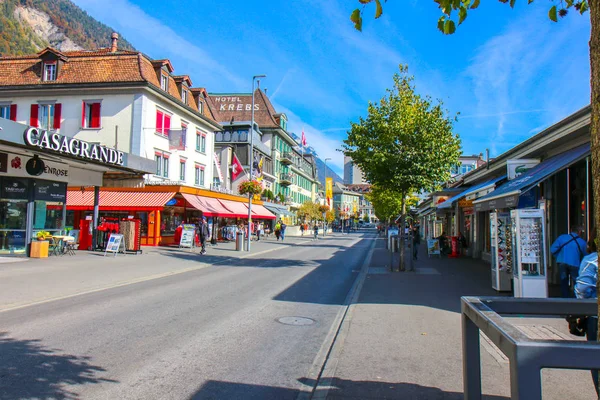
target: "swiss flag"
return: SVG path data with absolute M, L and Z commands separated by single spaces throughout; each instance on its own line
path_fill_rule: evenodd
M 307 144 L 306 137 L 303 129 L 302 131 L 301 142 L 302 146 L 306 146 Z
M 236 155 L 234 152 L 233 156 L 231 168 L 232 176 L 232 181 L 235 181 L 244 171 L 243 167 Z

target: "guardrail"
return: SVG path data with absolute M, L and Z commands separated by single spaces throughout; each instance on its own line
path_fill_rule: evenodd
M 541 368 L 582 369 L 600 369 L 600 345 L 595 342 L 560 340 L 544 340 L 532 339 L 505 319 L 502 315 L 561 316 L 571 315 L 586 316 L 597 316 L 597 299 L 542 299 L 491 297 L 461 297 L 462 319 L 463 369 L 464 396 L 465 400 L 482 400 L 480 349 L 480 330 L 509 358 L 510 364 L 511 400 L 542 400 Z

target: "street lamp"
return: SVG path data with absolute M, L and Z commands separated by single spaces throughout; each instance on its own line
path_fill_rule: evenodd
M 254 161 L 253 152 L 254 115 L 255 99 L 255 81 L 260 78 L 265 78 L 267 75 L 255 75 L 252 79 L 252 95 L 251 116 L 250 139 L 250 153 L 249 158 L 250 180 L 253 181 L 253 162 Z M 252 201 L 253 194 L 249 194 L 248 215 L 248 224 L 247 247 L 247 251 L 250 252 L 251 240 L 251 229 L 252 219 L 251 215 Z
M 325 198 L 327 202 L 327 171 L 328 173 L 327 166 L 327 161 L 332 159 L 330 158 L 326 158 L 324 159 L 325 169 Z M 324 229 L 323 236 L 326 236 L 327 225 L 325 215 L 326 217 L 326 213 L 325 212 L 324 219 Z M 333 199 L 330 200 L 333 201 Z

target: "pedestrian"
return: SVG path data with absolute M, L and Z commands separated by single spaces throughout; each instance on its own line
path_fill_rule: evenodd
M 257 225 L 256 232 L 257 237 L 257 241 L 260 241 L 260 236 L 262 232 L 263 228 L 263 225 L 260 221 Z
M 574 292 L 574 285 L 579 273 L 579 267 L 583 258 L 586 254 L 586 242 L 578 235 L 579 231 L 578 226 L 572 226 L 569 234 L 560 235 L 554 242 L 550 248 L 551 252 L 556 258 L 560 276 L 561 294 L 562 298 L 570 298 L 575 297 Z
M 313 227 L 314 235 L 313 239 L 316 240 L 318 240 L 318 225 L 316 222 Z
M 281 221 L 278 221 L 275 226 L 275 234 L 277 241 L 279 241 L 281 234 Z
M 597 247 L 594 240 L 596 236 L 594 230 L 589 241 L 587 250 L 589 254 L 584 257 L 581 263 L 578 276 L 575 285 L 575 293 L 577 298 L 597 298 L 598 262 L 598 258 Z M 597 342 L 598 322 L 598 316 L 589 316 L 586 322 L 586 335 L 589 342 Z M 598 396 L 598 370 L 591 370 L 591 373 L 595 389 Z
M 419 229 L 415 227 L 413 230 L 413 239 L 412 237 L 413 245 L 413 259 L 416 261 L 418 258 L 418 251 L 421 241 L 420 236 Z
M 301 224 L 300 225 L 301 236 L 303 236 L 304 235 L 305 227 L 303 223 Z
M 285 233 L 287 226 L 284 222 L 281 222 L 281 233 L 280 231 L 281 240 L 283 241 L 285 237 Z
M 200 254 L 205 254 L 206 252 L 205 246 L 206 242 L 210 235 L 209 231 L 206 217 L 202 217 L 199 228 L 199 237 L 201 246 L 201 250 Z

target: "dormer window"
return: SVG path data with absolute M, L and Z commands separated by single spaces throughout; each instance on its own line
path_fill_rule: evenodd
M 198 109 L 199 113 L 203 114 L 204 103 L 199 98 L 198 103 Z
M 188 101 L 187 103 L 188 98 L 188 94 L 187 90 L 183 89 L 182 90 L 182 102 L 187 105 Z
M 168 78 L 165 74 L 161 74 L 161 89 L 165 91 L 168 91 Z
M 57 67 L 56 63 L 51 63 L 45 62 L 43 68 L 43 80 L 46 81 L 55 81 L 57 77 Z

